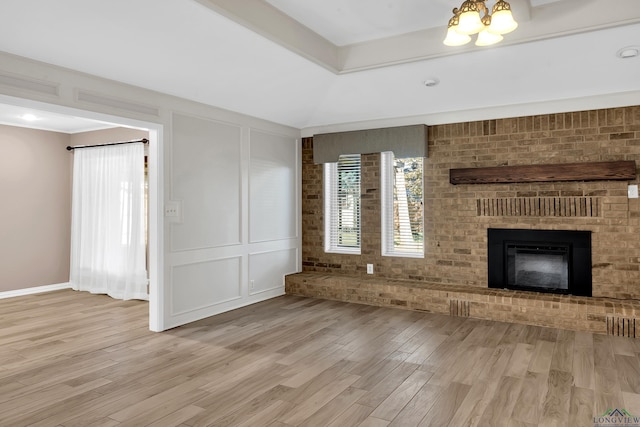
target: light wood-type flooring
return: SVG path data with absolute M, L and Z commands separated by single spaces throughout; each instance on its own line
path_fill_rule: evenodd
M 640 340 L 431 314 L 290 296 L 281 297 L 161 333 L 148 332 L 146 303 L 117 301 L 110 298 L 65 290 L 44 294 L 0 300 L 0 426 L 251 426 L 573 426 L 594 426 L 593 417 L 611 408 L 623 408 L 635 415 L 640 413 Z

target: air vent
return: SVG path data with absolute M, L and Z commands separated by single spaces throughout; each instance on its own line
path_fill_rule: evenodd
M 616 316 L 607 316 L 607 335 L 619 336 L 635 338 L 637 337 L 637 330 L 636 325 L 640 326 L 640 322 L 635 318 L 628 318 Z
M 469 317 L 470 313 L 470 306 L 469 301 L 450 299 L 450 315 L 457 317 Z
M 600 217 L 600 200 L 596 197 L 532 197 L 530 198 L 491 198 L 477 199 L 477 216 L 492 217 L 500 216 L 519 217 Z

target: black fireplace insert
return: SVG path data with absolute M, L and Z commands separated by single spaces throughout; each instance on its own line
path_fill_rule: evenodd
M 587 296 L 592 296 L 591 231 L 512 229 L 488 229 L 488 282 L 490 288 L 499 288 Z

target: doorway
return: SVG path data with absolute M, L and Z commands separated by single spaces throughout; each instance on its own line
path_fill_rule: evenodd
M 13 108 L 18 109 L 30 109 L 64 118 L 91 121 L 113 127 L 122 127 L 147 131 L 149 140 L 147 157 L 148 177 L 148 253 L 149 295 L 149 330 L 154 331 L 163 331 L 163 325 L 161 305 L 162 298 L 160 294 L 162 287 L 162 241 L 163 241 L 161 208 L 162 204 L 161 152 L 163 126 L 161 124 L 71 108 L 24 99 L 0 95 L 0 105 L 4 110 Z M 8 123 L 3 119 L 3 124 L 20 127 L 18 123 Z

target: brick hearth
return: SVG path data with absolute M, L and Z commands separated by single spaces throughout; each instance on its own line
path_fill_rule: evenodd
M 406 309 L 500 321 L 624 336 L 640 337 L 640 330 L 636 335 L 635 325 L 640 329 L 640 322 L 635 320 L 640 313 L 640 302 L 608 299 L 546 294 L 540 293 L 477 288 L 461 285 L 442 284 L 355 276 L 306 272 L 286 276 L 285 285 L 287 294 Z

